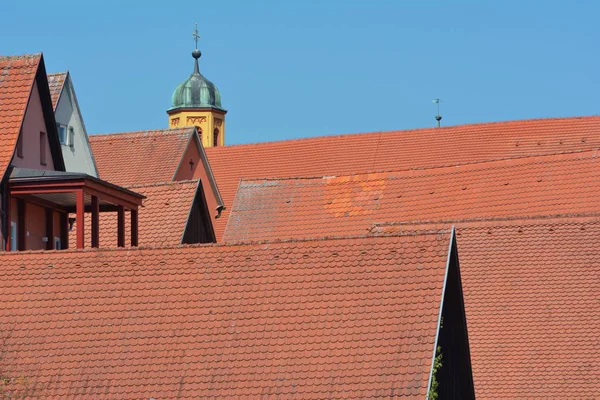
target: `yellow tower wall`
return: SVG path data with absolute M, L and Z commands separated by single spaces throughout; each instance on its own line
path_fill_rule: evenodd
M 181 110 L 169 114 L 169 128 L 178 128 L 192 126 L 200 127 L 201 133 L 201 139 L 203 147 L 212 147 L 216 145 L 213 142 L 214 132 L 215 128 L 219 130 L 218 141 L 217 146 L 221 146 L 225 145 L 225 112 L 212 109 L 200 109 L 196 110 Z

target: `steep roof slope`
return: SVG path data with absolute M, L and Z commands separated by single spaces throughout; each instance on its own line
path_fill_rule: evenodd
M 600 219 L 595 215 L 567 218 L 547 218 L 488 221 L 467 221 L 456 224 L 456 236 L 468 332 L 474 384 L 477 399 L 586 399 L 600 393 L 600 348 L 598 344 L 600 331 L 600 256 L 597 250 L 600 245 Z M 418 229 L 435 229 L 448 224 L 424 223 L 419 225 L 383 224 L 377 227 L 376 233 L 400 234 Z
M 129 187 L 132 191 L 147 196 L 139 210 L 138 231 L 139 246 L 171 246 L 181 244 L 183 235 L 188 221 L 188 217 L 199 185 L 199 181 L 183 181 L 179 182 Z M 117 217 L 115 212 L 105 212 L 100 214 L 100 247 L 117 247 Z M 85 224 L 86 238 L 91 238 L 91 215 L 86 213 Z M 126 242 L 129 243 L 131 229 L 130 220 L 126 215 Z M 74 244 L 76 240 L 76 222 L 69 234 L 69 242 Z
M 600 116 L 582 117 L 515 121 L 436 128 L 323 137 L 246 145 L 215 147 L 206 150 L 215 177 L 227 209 L 216 223 L 215 228 L 217 239 L 221 240 L 240 178 L 270 178 L 342 175 L 380 171 L 451 165 L 518 157 L 596 149 L 600 147 Z
M 35 79 L 42 57 L 41 52 L 37 54 L 17 56 L 8 56 L 0 57 L 0 179 L 3 177 L 12 158 L 21 127 L 22 121 L 26 111 L 28 102 Z
M 348 398 L 425 398 L 437 329 L 450 234 L 446 231 L 427 234 L 412 233 L 408 235 L 222 246 L 213 245 L 149 249 L 118 249 L 95 251 L 17 252 L 0 254 L 0 313 L 7 375 L 25 378 L 38 397 L 150 398 L 245 397 Z
M 600 203 L 596 200 L 600 189 L 600 155 L 596 150 L 578 153 L 540 156 L 446 167 L 332 177 L 279 179 L 243 180 L 240 184 L 223 238 L 226 242 L 366 234 L 376 222 L 405 222 L 501 218 L 600 212 Z
M 187 128 L 156 130 L 114 134 L 90 135 L 89 139 L 101 179 L 123 186 L 144 185 L 172 181 L 183 155 L 194 132 L 194 127 Z
M 597 250 L 600 246 L 600 223 L 597 219 L 569 220 L 496 223 L 458 227 L 457 240 L 463 285 L 475 390 L 478 399 L 539 398 L 590 398 L 600 393 L 600 348 L 597 341 L 600 336 L 600 258 Z
M 55 110 L 66 80 L 68 72 L 62 72 L 60 73 L 53 73 L 47 75 L 50 92 L 52 100 L 52 105 Z

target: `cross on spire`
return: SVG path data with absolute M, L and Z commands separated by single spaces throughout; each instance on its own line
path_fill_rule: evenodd
M 198 48 L 198 40 L 200 37 L 199 33 L 198 35 L 197 23 L 195 23 L 195 29 L 192 35 L 194 37 L 196 49 Z

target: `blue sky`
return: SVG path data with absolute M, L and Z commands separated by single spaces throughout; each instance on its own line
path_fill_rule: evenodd
M 356 1 L 352 0 L 256 1 L 43 1 L 7 2 L 0 7 L 0 54 L 9 55 L 43 51 L 49 73 L 70 69 L 89 133 L 119 132 L 167 127 L 167 110 L 173 89 L 192 72 L 193 29 L 195 21 L 200 25 L 201 72 L 220 87 L 224 107 L 228 109 L 227 143 L 233 144 L 335 134 L 435 126 L 433 98 L 442 98 L 443 125 L 520 119 L 599 114 L 600 53 L 598 49 L 600 2 L 590 1 Z

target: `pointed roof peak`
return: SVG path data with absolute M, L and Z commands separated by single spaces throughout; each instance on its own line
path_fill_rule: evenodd
M 198 38 L 199 40 L 200 36 L 198 33 L 198 28 L 197 30 L 198 25 L 199 24 L 195 23 L 195 29 L 192 34 L 194 38 L 195 44 L 195 48 L 192 52 L 192 57 L 195 59 L 194 74 L 199 74 L 199 65 L 198 60 L 201 56 L 202 54 L 201 52 L 198 48 Z

